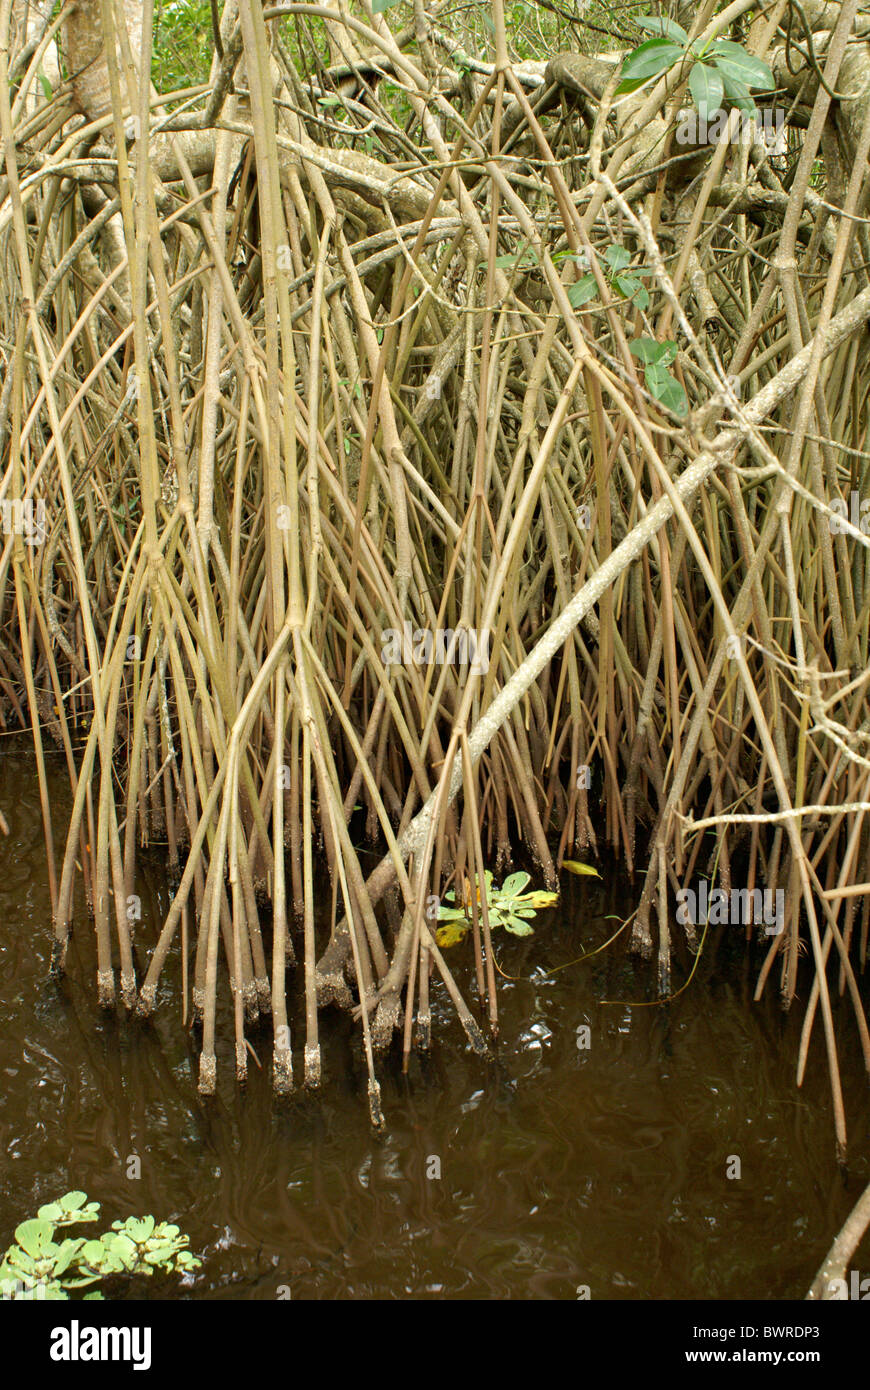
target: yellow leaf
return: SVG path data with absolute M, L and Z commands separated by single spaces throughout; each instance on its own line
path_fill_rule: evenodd
M 592 866 L 577 861 L 569 860 L 564 860 L 561 867 L 572 873 L 581 876 L 594 876 L 600 878 L 601 876 L 597 869 Z
M 448 948 L 460 942 L 469 928 L 469 923 L 460 921 L 446 923 L 436 929 L 436 941 L 439 947 Z
M 523 895 L 516 901 L 523 905 L 536 909 L 536 910 L 553 906 L 558 902 L 558 893 L 541 890 L 537 890 Z

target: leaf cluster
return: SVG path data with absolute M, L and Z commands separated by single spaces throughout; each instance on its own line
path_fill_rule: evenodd
M 190 1239 L 174 1224 L 157 1222 L 152 1215 L 113 1221 L 111 1230 L 92 1240 L 83 1237 L 56 1239 L 57 1230 L 70 1225 L 97 1221 L 100 1203 L 88 1201 L 85 1192 L 75 1191 L 39 1208 L 37 1217 L 23 1222 L 15 1229 L 15 1241 L 6 1251 L 0 1264 L 0 1295 L 6 1299 L 62 1301 L 69 1299 L 69 1291 L 92 1285 L 105 1276 L 117 1274 L 151 1274 L 155 1271 L 188 1273 L 200 1266 L 201 1261 L 186 1248 Z M 94 1290 L 83 1297 L 101 1300 L 102 1294 Z
M 689 74 L 689 91 L 701 117 L 708 121 L 725 102 L 753 118 L 758 115 L 751 90 L 771 91 L 775 85 L 772 72 L 767 64 L 745 51 L 742 46 L 729 40 L 716 39 L 701 46 L 697 39 L 689 43 L 687 32 L 672 20 L 658 16 L 643 16 L 635 20 L 639 27 L 658 35 L 641 44 L 624 60 L 617 94 L 630 93 L 687 58 L 693 61 Z
M 553 906 L 558 900 L 558 893 L 541 890 L 525 891 L 531 876 L 521 870 L 509 875 L 500 888 L 493 887 L 493 874 L 487 869 L 484 874 L 487 909 L 491 928 L 502 927 L 515 936 L 527 936 L 533 932 L 530 922 L 541 908 Z M 456 905 L 455 892 L 450 890 L 439 910 L 439 921 L 444 924 L 437 929 L 436 940 L 439 946 L 449 947 L 462 940 L 472 924 L 471 886 L 466 879 L 465 897 L 462 906 Z M 480 903 L 480 890 L 475 879 L 477 899 Z

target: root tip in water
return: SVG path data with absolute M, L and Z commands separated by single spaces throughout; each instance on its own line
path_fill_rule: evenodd
M 293 1089 L 292 1058 L 290 1050 L 275 1048 L 273 1052 L 273 1091 L 279 1095 L 289 1095 Z
M 154 1010 L 156 999 L 156 985 L 144 985 L 141 989 L 136 1007 L 136 1012 L 137 1016 L 143 1019 L 150 1018 Z
M 59 978 L 65 974 L 65 969 L 68 938 L 66 934 L 62 940 L 55 938 L 52 944 L 49 972 L 51 978 Z
M 216 1088 L 216 1058 L 214 1053 L 208 1054 L 204 1052 L 200 1055 L 198 1090 L 201 1095 L 214 1095 Z
M 319 1087 L 321 1080 L 321 1052 L 319 1044 L 315 1045 L 306 1045 L 304 1051 L 304 1086 L 313 1089 Z
M 244 1084 L 247 1079 L 247 1049 L 244 1042 L 237 1042 L 235 1046 L 236 1068 L 236 1079 L 239 1084 Z
M 97 989 L 99 1006 L 104 1009 L 113 1009 L 115 1002 L 115 991 L 114 972 L 110 970 L 97 970 Z
M 257 977 L 254 983 L 256 991 L 260 1014 L 265 1015 L 271 1014 L 271 989 L 269 980 L 265 977 Z
M 466 1034 L 474 1051 L 480 1055 L 487 1055 L 489 1050 L 486 1040 L 482 1032 L 474 1020 L 470 1018 L 462 1020 L 465 1028 Z
M 368 1090 L 371 1122 L 374 1129 L 380 1131 L 384 1129 L 385 1122 L 381 1104 L 380 1084 L 374 1079 L 369 1081 Z
M 429 1051 L 431 1044 L 431 1014 L 428 1010 L 418 1014 L 416 1022 L 416 1046 L 419 1051 Z
M 136 1006 L 137 998 L 137 991 L 135 974 L 128 974 L 122 971 L 120 979 L 122 1001 L 128 1012 L 132 1012 Z

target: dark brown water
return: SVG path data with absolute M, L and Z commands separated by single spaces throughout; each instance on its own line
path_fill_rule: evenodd
M 269 1092 L 269 1034 L 252 1035 L 264 1071 L 253 1068 L 246 1092 L 236 1090 L 228 1047 L 219 1056 L 219 1096 L 207 1105 L 196 1096 L 197 1043 L 181 1026 L 176 960 L 152 1028 L 100 1016 L 95 1007 L 93 933 L 84 912 L 77 918 L 68 978 L 60 988 L 48 982 L 50 912 L 34 762 L 19 750 L 0 754 L 0 804 L 12 832 L 0 845 L 0 1146 L 0 1251 L 37 1206 L 75 1187 L 103 1203 L 103 1221 L 148 1212 L 181 1225 L 205 1263 L 184 1297 L 275 1299 L 282 1287 L 293 1297 L 516 1297 L 574 1299 L 585 1284 L 594 1298 L 802 1298 L 828 1245 L 869 1177 L 867 1088 L 849 1007 L 837 1002 L 852 1163 L 847 1183 L 838 1174 L 821 1038 L 814 1037 L 805 1087 L 795 1090 L 794 1063 L 803 1007 L 783 1017 L 774 998 L 751 1004 L 756 971 L 729 930 L 710 943 L 690 988 L 666 1007 L 630 1007 L 647 998 L 652 972 L 618 947 L 546 979 L 542 973 L 589 951 L 614 931 L 605 914 L 631 911 L 633 890 L 623 884 L 568 881 L 559 909 L 540 915 L 534 937 L 498 943 L 500 968 L 533 980 L 500 984 L 502 1034 L 497 1061 L 485 1064 L 469 1052 L 440 987 L 434 985 L 434 1046 L 428 1059 L 414 1058 L 407 1079 L 392 1056 L 379 1063 L 387 1131 L 375 1138 L 366 1119 L 365 1074 L 356 1030 L 337 1012 L 323 1017 L 324 1085 L 321 1094 L 276 1103 Z M 148 941 L 168 898 L 158 874 L 142 887 Z M 58 831 L 70 796 L 59 768 L 52 784 Z M 468 998 L 471 947 L 450 952 Z M 131 1293 L 177 1296 L 178 1285 L 148 1287 L 139 1282 Z M 870 1272 L 870 1242 L 865 1241 L 851 1264 Z M 577 1049 L 577 1028 L 591 1028 L 589 1050 Z M 733 1155 L 740 1159 L 740 1179 L 725 1176 Z M 141 1158 L 141 1178 L 127 1177 L 132 1156 Z

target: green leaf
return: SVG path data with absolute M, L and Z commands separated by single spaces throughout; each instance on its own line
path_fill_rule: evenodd
M 59 1222 L 65 1214 L 63 1208 L 59 1202 L 51 1202 L 38 1208 L 37 1215 L 39 1219 L 45 1220 L 55 1224 Z
M 531 880 L 531 876 L 527 872 L 520 871 L 512 874 L 505 879 L 500 891 L 501 896 L 506 897 L 516 897 L 528 884 Z
M 67 1289 L 77 1289 L 95 1283 L 101 1277 L 101 1273 L 93 1271 L 90 1267 L 85 1267 L 84 1272 L 81 1272 L 82 1267 L 79 1263 L 74 1271 L 70 1271 L 63 1279 L 63 1286 Z
M 644 310 L 648 307 L 650 300 L 650 295 L 636 275 L 617 275 L 612 282 L 615 289 L 625 298 L 633 301 L 639 309 Z
M 629 345 L 631 353 L 646 365 L 668 366 L 675 359 L 677 352 L 677 344 L 669 340 L 661 344 L 651 338 L 645 337 L 633 340 Z
M 142 1244 L 152 1236 L 155 1228 L 155 1221 L 153 1216 L 148 1215 L 140 1219 L 130 1217 L 119 1227 L 135 1244 Z
M 167 1246 L 153 1251 L 146 1251 L 143 1257 L 146 1265 L 154 1267 L 159 1266 L 172 1266 L 174 1252 L 171 1246 Z
M 76 1211 L 83 1207 L 87 1202 L 87 1197 L 86 1193 L 78 1190 L 74 1190 L 66 1194 L 60 1198 L 60 1203 L 63 1208 L 70 1212 Z
M 775 81 L 770 67 L 760 59 L 748 53 L 739 45 L 727 40 L 718 40 L 711 46 L 710 55 L 719 67 L 750 88 L 769 91 L 775 89 Z
M 750 118 L 757 119 L 757 109 L 749 89 L 746 84 L 732 77 L 721 69 L 723 79 L 725 94 L 731 104 Z
M 19 1278 L 21 1269 L 31 1270 L 35 1269 L 36 1261 L 20 1245 L 13 1245 L 5 1252 L 3 1267 L 9 1277 Z
M 598 870 L 594 867 L 578 861 L 568 860 L 563 860 L 562 864 L 562 868 L 567 870 L 573 874 L 580 876 L 592 876 L 600 878 L 601 876 Z
M 631 92 L 648 80 L 666 70 L 683 57 L 684 50 L 682 46 L 664 38 L 654 38 L 643 43 L 624 61 L 620 76 L 621 80 L 616 90 L 617 94 Z
M 68 1225 L 98 1220 L 100 1204 L 96 1202 L 88 1202 L 85 1192 L 74 1191 L 60 1198 L 58 1202 L 39 1208 L 38 1216 L 53 1220 L 56 1225 Z
M 81 1259 L 92 1268 L 97 1268 L 99 1263 L 103 1258 L 106 1252 L 106 1248 L 101 1239 L 86 1240 L 80 1251 Z
M 31 1219 L 20 1224 L 15 1231 L 15 1238 L 21 1248 L 34 1260 L 43 1257 L 48 1250 L 54 1248 L 53 1240 L 54 1228 L 50 1221 L 35 1219 Z
M 504 923 L 506 929 L 513 935 L 523 937 L 533 934 L 533 928 L 524 920 L 512 914 Z
M 496 258 L 494 264 L 498 269 L 527 269 L 536 267 L 539 263 L 532 248 L 528 247 L 522 251 L 508 254 Z
M 650 394 L 663 406 L 681 419 L 687 413 L 688 404 L 685 392 L 680 384 L 661 363 L 649 365 L 645 370 L 645 381 Z
M 647 336 L 630 341 L 629 348 L 632 354 L 644 364 L 651 363 L 659 360 L 662 355 L 662 345 Z
M 712 61 L 722 76 L 726 91 L 730 89 L 742 99 L 752 99 L 750 89 L 741 70 L 719 56 L 711 54 Z
M 51 83 L 41 67 L 38 71 L 39 81 L 46 99 L 50 100 L 53 94 L 53 89 Z
M 615 274 L 623 270 L 629 266 L 631 261 L 631 256 L 627 249 L 621 246 L 614 244 L 610 244 L 603 253 L 603 258 L 610 268 L 611 272 Z
M 702 120 L 708 122 L 721 105 L 724 91 L 723 77 L 719 71 L 697 61 L 692 67 L 689 78 L 689 86 L 691 94 Z
M 372 6 L 373 12 L 376 14 L 384 12 L 399 2 L 399 0 L 373 0 Z
M 134 1270 L 138 1261 L 138 1247 L 125 1233 L 107 1232 L 102 1237 L 100 1242 L 87 1242 L 87 1263 L 93 1268 L 105 1273 L 109 1273 Z M 100 1245 L 100 1253 L 91 1253 L 94 1245 Z
M 683 28 L 672 20 L 664 16 L 655 16 L 647 15 L 634 18 L 634 22 L 639 28 L 665 37 L 675 43 L 685 45 L 688 39 L 688 34 Z
M 598 286 L 594 275 L 589 273 L 570 285 L 567 290 L 567 295 L 572 307 L 577 308 L 581 306 L 597 296 L 598 292 Z
M 56 1277 L 60 1277 L 78 1255 L 84 1242 L 82 1239 L 66 1239 L 60 1246 L 54 1261 L 53 1272 Z

